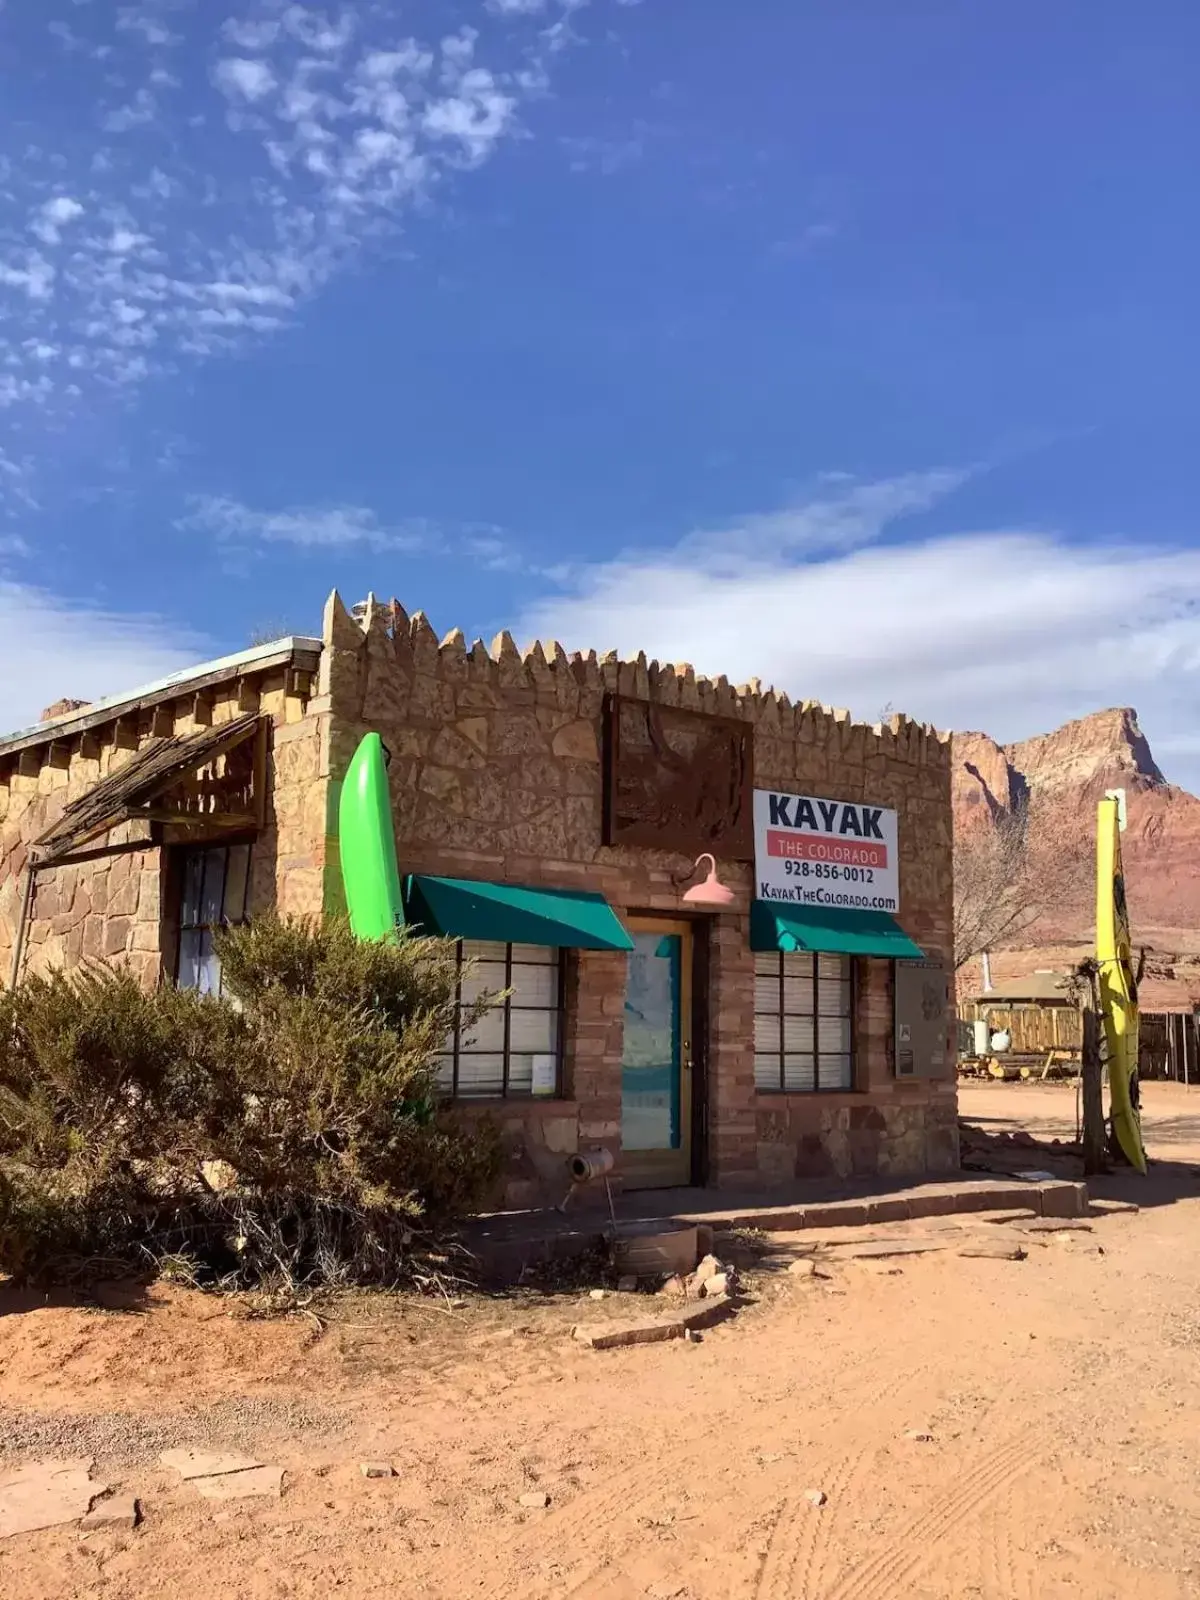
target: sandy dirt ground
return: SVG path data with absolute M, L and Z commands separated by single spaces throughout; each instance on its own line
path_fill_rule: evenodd
M 628 1315 L 630 1297 L 473 1298 L 457 1311 L 370 1297 L 344 1307 L 322 1332 L 308 1318 L 252 1322 L 197 1294 L 161 1288 L 114 1309 L 38 1303 L 0 1292 L 0 1468 L 47 1456 L 94 1455 L 96 1478 L 141 1497 L 145 1519 L 137 1530 L 82 1534 L 72 1526 L 0 1541 L 0 1594 L 25 1600 L 203 1595 L 209 1600 L 318 1595 L 633 1600 L 946 1600 L 1167 1600 L 1200 1594 L 1200 1365 L 1200 1093 L 1151 1084 L 1144 1089 L 1150 1148 L 1165 1158 L 1155 1180 L 1108 1179 L 1108 1193 L 1143 1198 L 1139 1213 L 1096 1216 L 1090 1232 L 1018 1234 L 1019 1223 L 975 1223 L 940 1250 L 867 1265 L 847 1261 L 808 1281 L 782 1271 L 806 1235 L 769 1238 L 742 1311 L 701 1341 L 594 1352 L 569 1339 L 572 1323 Z M 211 1505 L 157 1462 L 159 1451 L 178 1444 L 243 1448 L 286 1470 L 281 1498 Z M 963 1114 L 978 1123 L 1070 1137 L 1075 1121 L 1070 1088 L 987 1084 L 963 1090 Z M 1022 1261 L 962 1258 L 957 1244 L 981 1235 L 1025 1244 Z M 360 1461 L 391 1460 L 395 1478 L 364 1480 Z M 930 1232 L 898 1224 L 871 1237 Z M 532 1492 L 550 1497 L 545 1510 L 520 1504 Z

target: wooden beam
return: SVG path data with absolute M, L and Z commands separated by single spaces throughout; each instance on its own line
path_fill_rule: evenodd
M 260 830 L 266 827 L 267 806 L 268 726 L 265 718 L 259 725 L 256 731 L 253 761 L 252 784 L 252 792 L 257 826 Z
M 197 728 L 212 726 L 213 718 L 213 699 L 211 694 L 198 693 L 193 697 L 191 711 L 192 718 Z
M 56 740 L 49 746 L 47 754 L 47 762 L 50 767 L 56 770 L 65 771 L 69 770 L 71 758 L 71 742 L 66 740 Z
M 110 831 L 129 819 L 128 808 L 123 808 L 86 828 L 82 828 L 65 838 L 44 847 L 39 846 L 38 852 L 39 864 L 45 866 L 56 865 L 63 856 L 76 851 L 101 834 Z
M 79 754 L 85 759 L 98 760 L 101 753 L 102 743 L 98 734 L 92 730 L 81 735 L 79 745 Z
M 234 829 L 239 831 L 258 830 L 259 824 L 257 816 L 249 813 L 205 814 L 162 808 L 150 808 L 145 810 L 139 809 L 132 813 L 132 819 L 150 822 L 205 829 L 211 828 L 223 830 Z
M 174 714 L 172 705 L 167 704 L 156 707 L 152 713 L 150 727 L 151 736 L 157 738 L 168 738 L 174 734 Z
M 144 840 L 124 841 L 116 844 L 106 845 L 89 850 L 74 851 L 64 855 L 48 856 L 38 863 L 40 866 L 53 867 L 76 865 L 82 864 L 113 855 L 144 852 L 157 847 L 156 841 L 149 839 Z
M 259 712 L 261 700 L 259 682 L 248 678 L 238 679 L 236 703 L 239 715 Z
M 36 777 L 40 774 L 42 751 L 37 748 L 22 750 L 19 755 L 17 765 L 17 770 L 20 775 L 26 777 Z
M 139 745 L 138 718 L 133 714 L 117 718 L 113 731 L 113 743 L 115 748 L 132 751 L 137 749 Z

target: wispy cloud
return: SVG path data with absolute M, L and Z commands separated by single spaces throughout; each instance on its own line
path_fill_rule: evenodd
M 214 81 L 220 90 L 234 100 L 241 99 L 253 102 L 264 99 L 279 87 L 273 71 L 267 62 L 258 58 L 231 57 L 219 60 L 214 71 Z
M 80 202 L 67 195 L 58 195 L 43 203 L 37 210 L 30 224 L 30 231 L 44 244 L 51 246 L 59 244 L 66 226 L 84 215 L 85 208 Z
M 859 482 L 843 472 L 828 472 L 819 479 L 816 490 L 775 511 L 745 514 L 724 525 L 691 531 L 673 548 L 672 559 L 687 563 L 694 570 L 735 577 L 785 561 L 848 551 L 879 541 L 897 521 L 931 509 L 957 489 L 971 476 L 972 468 L 938 468 L 871 482 Z M 620 559 L 637 565 L 647 558 L 636 553 Z
M 962 474 L 932 471 L 874 484 L 847 484 L 823 503 L 745 518 L 716 534 L 695 535 L 661 550 L 641 550 L 561 575 L 558 589 L 531 604 L 521 622 L 527 636 L 558 637 L 570 646 L 638 651 L 743 681 L 756 676 L 798 697 L 814 697 L 870 717 L 885 702 L 943 727 L 981 727 L 1001 739 L 1023 737 L 1110 703 L 1136 703 L 1151 739 L 1174 739 L 1195 726 L 1195 706 L 1200 697 L 1200 551 L 1138 544 L 1081 545 L 1053 532 L 1003 529 L 896 540 L 895 520 L 948 494 Z M 1176 772 L 1194 785 L 1200 783 L 1200 761 L 1181 758 Z M 1191 751 L 1188 738 L 1173 748 Z
M 189 514 L 178 524 L 183 531 L 207 533 L 222 541 L 244 545 L 287 544 L 314 551 L 359 546 L 376 550 L 416 550 L 429 545 L 433 531 L 422 521 L 410 521 L 401 526 L 386 526 L 372 509 L 356 505 L 306 506 L 272 510 L 255 509 L 229 497 L 209 496 L 196 499 Z
M 61 94 L 93 115 L 90 134 L 47 121 L 17 159 L 0 163 L 0 310 L 7 336 L 0 358 L 0 409 L 72 411 L 191 361 L 229 352 L 288 325 L 305 301 L 455 176 L 479 167 L 520 130 L 523 107 L 546 90 L 556 57 L 579 36 L 571 27 L 588 0 L 496 0 L 474 25 L 422 39 L 409 32 L 408 13 L 364 0 L 330 9 L 296 0 L 245 0 L 232 17 L 203 0 L 137 0 L 131 4 L 71 6 L 70 17 L 47 20 Z

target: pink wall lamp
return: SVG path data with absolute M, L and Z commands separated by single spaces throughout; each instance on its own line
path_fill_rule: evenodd
M 686 890 L 681 897 L 683 904 L 701 909 L 716 910 L 727 909 L 735 904 L 735 893 L 718 879 L 715 858 L 706 852 L 698 857 L 689 876 L 699 871 L 703 863 L 708 862 L 709 869 L 703 881 Z

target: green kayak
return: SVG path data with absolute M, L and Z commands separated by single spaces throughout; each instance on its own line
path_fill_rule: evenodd
M 368 733 L 361 741 L 347 769 L 339 803 L 339 842 L 342 876 L 352 929 L 357 938 L 371 940 L 383 939 L 404 923 L 404 918 L 383 742 L 377 733 Z

